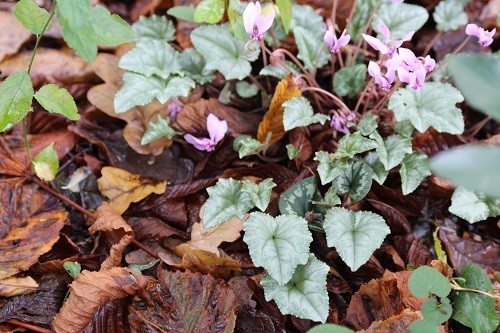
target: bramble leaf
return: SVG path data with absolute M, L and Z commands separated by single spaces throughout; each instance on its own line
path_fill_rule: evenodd
M 54 84 L 47 84 L 41 88 L 34 94 L 34 98 L 41 104 L 44 109 L 52 113 L 57 113 L 62 115 L 66 117 L 71 120 L 75 121 L 80 119 L 80 115 L 78 114 L 78 110 L 74 100 L 71 94 L 65 89 L 61 88 Z
M 31 79 L 26 71 L 21 71 L 10 74 L 0 85 L 0 131 L 2 132 L 7 130 L 22 120 L 30 110 L 34 93 Z
M 408 281 L 408 286 L 412 294 L 417 297 L 422 298 L 427 298 L 431 293 L 441 298 L 447 297 L 451 290 L 451 286 L 449 280 L 442 274 L 438 271 L 432 267 L 428 266 L 421 266 L 414 270 L 411 275 Z
M 328 119 L 329 121 L 329 116 L 321 114 L 315 114 L 309 101 L 304 97 L 300 96 L 298 97 L 294 97 L 283 103 L 284 110 L 284 114 L 283 121 L 285 131 L 291 130 L 297 127 L 302 127 L 310 125 L 315 123 L 319 123 L 323 125 Z
M 44 181 L 49 182 L 55 179 L 55 177 L 59 168 L 59 161 L 57 153 L 54 147 L 56 143 L 52 143 L 52 144 L 43 149 L 33 160 L 32 164 L 36 175 Z
M 281 194 L 279 201 L 279 209 L 282 214 L 294 214 L 299 216 L 304 217 L 307 212 L 311 210 L 311 202 L 314 196 L 316 190 L 315 177 L 311 176 L 306 178 L 291 186 L 291 187 Z
M 292 18 L 292 1 L 290 0 L 276 0 L 276 4 L 279 10 L 281 21 L 286 34 L 288 34 L 289 31 Z
M 365 82 L 367 70 L 367 66 L 364 64 L 358 64 L 351 67 L 345 67 L 335 72 L 333 83 L 334 91 L 340 96 L 347 96 L 351 98 L 355 97 L 357 93 L 363 91 L 365 87 Z
M 132 25 L 132 29 L 136 36 L 138 42 L 146 40 L 152 40 L 171 41 L 175 40 L 175 28 L 173 22 L 169 20 L 164 16 L 153 15 L 148 17 L 142 16 Z
M 452 196 L 451 201 L 451 206 L 448 208 L 451 213 L 464 219 L 470 223 L 473 223 L 485 220 L 489 214 L 489 209 L 487 204 L 474 193 L 474 191 L 471 191 L 461 186 L 458 186 Z
M 20 0 L 14 8 L 14 13 L 16 17 L 22 25 L 33 33 L 37 35 L 41 34 L 47 22 L 50 18 L 50 14 L 43 8 L 39 7 L 34 0 Z
M 144 134 L 141 140 L 141 145 L 145 145 L 151 142 L 159 139 L 165 137 L 169 139 L 173 139 L 171 138 L 178 133 L 170 126 L 170 117 L 164 118 L 158 116 L 157 122 L 150 122 L 148 128 Z
M 419 186 L 423 179 L 431 174 L 428 164 L 428 160 L 427 155 L 423 154 L 419 152 L 414 152 L 407 155 L 402 159 L 401 165 L 400 172 L 402 184 L 402 189 L 403 195 L 407 195 L 411 193 Z
M 126 21 L 116 14 L 111 14 L 104 6 L 97 5 L 92 11 L 90 21 L 92 32 L 92 39 L 97 45 L 112 46 L 119 45 L 124 43 L 133 41 L 135 39 L 135 35 L 132 29 Z
M 457 29 L 461 26 L 467 24 L 468 20 L 467 15 L 461 6 L 457 5 L 457 0 L 446 0 L 444 1 L 440 1 L 436 7 L 433 14 L 433 18 L 437 25 L 436 27 L 438 31 L 444 31 L 444 32 Z
M 362 159 L 353 159 L 348 162 L 347 168 L 342 170 L 341 174 L 333 180 L 333 185 L 336 189 L 338 194 L 344 194 L 348 193 L 352 203 L 358 202 L 364 198 L 368 193 L 372 184 L 372 171 L 368 165 Z
M 248 180 L 242 181 L 242 190 L 248 193 L 252 200 L 255 206 L 262 211 L 266 210 L 271 198 L 272 190 L 276 185 L 271 178 L 267 178 L 262 181 L 258 184 Z

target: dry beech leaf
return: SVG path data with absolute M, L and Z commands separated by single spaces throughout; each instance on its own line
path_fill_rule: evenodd
M 57 333 L 79 333 L 86 327 L 100 307 L 104 306 L 107 302 L 134 295 L 146 287 L 150 279 L 130 269 L 118 267 L 94 272 L 83 270 L 77 277 L 73 283 L 69 286 L 70 294 L 60 311 L 55 317 L 51 325 L 53 330 Z
M 371 324 L 370 327 L 365 330 L 360 330 L 356 333 L 384 333 L 405 332 L 409 332 L 409 325 L 415 320 L 421 319 L 421 315 L 419 311 L 413 311 L 409 309 L 404 309 L 400 314 L 392 316 L 387 319 L 383 321 L 376 321 Z
M 283 103 L 294 97 L 302 96 L 298 86 L 293 81 L 293 77 L 290 75 L 280 81 L 277 86 L 268 111 L 265 115 L 258 128 L 257 139 L 263 143 L 267 142 L 271 144 L 281 139 L 286 134 L 283 126 L 283 113 L 284 115 Z
M 3 59 L 7 55 L 15 54 L 19 49 L 31 36 L 31 32 L 24 28 L 19 22 L 13 13 L 6 12 L 4 11 L 0 11 L 0 63 Z
M 32 277 L 29 276 L 25 277 L 12 277 L 0 280 L 0 297 L 11 297 L 21 295 L 34 293 L 39 285 Z
M 140 292 L 134 299 L 130 308 L 129 321 L 132 332 L 206 333 L 228 333 L 233 332 L 236 319 L 235 310 L 237 306 L 237 300 L 233 291 L 227 283 L 222 280 L 216 280 L 213 276 L 189 272 L 176 272 L 162 271 L 160 275 L 159 281 L 150 282 L 146 289 Z
M 110 235 L 110 240 L 119 240 L 113 244 L 110 250 L 110 256 L 101 264 L 101 269 L 105 269 L 120 265 L 122 258 L 123 251 L 128 244 L 133 240 L 134 234 L 130 225 L 108 204 L 105 201 L 96 211 L 97 216 L 96 220 L 89 229 L 89 233 L 93 234 L 96 232 L 104 232 Z
M 105 167 L 101 171 L 102 177 L 98 179 L 98 186 L 101 193 L 110 199 L 109 205 L 120 214 L 126 211 L 129 206 L 132 202 L 138 202 L 153 193 L 160 194 L 164 193 L 166 189 L 166 181 L 163 181 L 156 183 L 146 179 L 142 179 L 139 175 L 135 175 L 119 168 Z

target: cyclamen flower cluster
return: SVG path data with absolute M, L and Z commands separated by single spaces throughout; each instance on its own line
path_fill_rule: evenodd
M 324 41 L 328 46 L 331 52 L 335 53 L 340 51 L 341 48 L 347 44 L 350 40 L 350 35 L 346 34 L 346 30 L 344 30 L 339 38 L 337 38 L 332 25 L 330 25 L 324 36 Z
M 481 46 L 485 47 L 490 45 L 493 41 L 493 36 L 494 36 L 496 32 L 496 28 L 495 28 L 490 31 L 484 29 L 484 28 L 480 27 L 475 24 L 468 24 L 466 27 L 466 34 L 470 36 L 475 36 L 479 38 L 478 42 Z
M 386 72 L 383 74 L 378 62 L 370 61 L 368 67 L 368 73 L 375 79 L 375 83 L 385 90 L 389 89 L 397 76 L 401 82 L 406 83 L 414 90 L 420 89 L 424 83 L 427 74 L 435 68 L 435 61 L 430 56 L 422 57 L 418 57 L 409 49 L 401 47 L 404 42 L 411 40 L 415 32 L 413 31 L 405 35 L 403 39 L 393 41 L 389 30 L 385 24 L 381 23 L 379 29 L 385 40 L 383 42 L 375 37 L 363 34 L 363 37 L 368 44 L 376 50 L 390 58 L 385 61 Z

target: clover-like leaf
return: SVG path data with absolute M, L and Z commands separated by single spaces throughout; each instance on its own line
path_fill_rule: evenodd
M 373 253 L 381 244 L 390 231 L 383 218 L 379 215 L 371 212 L 363 211 L 354 212 L 344 208 L 339 207 L 335 207 L 328 210 L 325 216 L 323 227 L 325 231 L 328 245 L 335 247 L 343 261 L 350 267 L 352 271 L 356 271 L 360 266 L 367 262 Z
M 198 23 L 204 23 L 215 24 L 219 22 L 222 18 L 224 14 L 225 10 L 225 4 L 224 0 L 202 0 L 196 7 L 194 13 L 194 21 Z
M 304 218 L 294 215 L 281 215 L 275 218 L 267 214 L 258 212 L 253 212 L 245 223 L 244 228 L 245 234 L 243 239 L 248 246 L 250 255 L 254 264 L 265 268 L 270 275 L 280 287 L 289 282 L 293 275 L 297 266 L 306 264 L 309 256 L 309 245 L 312 241 L 312 236 L 308 228 L 308 223 Z
M 314 196 L 316 189 L 316 181 L 314 176 L 306 178 L 291 186 L 291 187 L 281 194 L 279 201 L 279 207 L 281 214 L 294 214 L 303 217 L 307 212 L 311 210 L 311 202 Z
M 265 211 L 269 203 L 271 198 L 272 190 L 276 185 L 271 178 L 267 178 L 262 181 L 258 184 L 248 180 L 242 181 L 242 190 L 248 193 L 252 199 L 254 205 L 262 211 Z
M 169 139 L 173 139 L 171 138 L 178 133 L 170 126 L 170 118 L 163 118 L 159 115 L 156 122 L 150 122 L 149 126 L 143 136 L 141 140 L 141 145 L 145 145 L 155 140 L 165 137 Z
M 417 297 L 422 298 L 428 297 L 431 293 L 441 298 L 447 297 L 451 290 L 451 286 L 449 280 L 442 274 L 438 271 L 432 267 L 428 266 L 421 266 L 414 270 L 411 275 L 408 281 L 408 286 L 412 294 Z
M 436 27 L 438 31 L 445 31 L 455 30 L 461 26 L 467 24 L 468 18 L 462 6 L 457 5 L 457 0 L 445 0 L 439 2 L 434 11 L 433 16 L 434 20 L 437 25 Z
M 365 152 L 375 148 L 378 146 L 376 142 L 368 138 L 363 137 L 360 132 L 354 132 L 356 133 L 349 134 L 345 136 L 338 142 L 338 146 L 337 150 L 334 154 L 334 157 L 339 159 L 344 157 L 353 158 L 357 154 Z
M 175 40 L 175 28 L 173 22 L 169 20 L 164 16 L 153 15 L 148 17 L 142 16 L 133 24 L 132 29 L 136 36 L 138 41 L 148 40 L 152 40 L 171 41 Z
M 392 135 L 383 140 L 381 136 L 376 131 L 369 136 L 376 141 L 377 144 L 376 151 L 380 160 L 383 164 L 386 170 L 388 171 L 398 165 L 403 159 L 406 154 L 412 153 L 412 147 L 411 138 L 407 138 L 399 135 L 398 134 Z
M 57 153 L 54 147 L 56 143 L 52 143 L 52 144 L 43 149 L 33 160 L 32 164 L 36 175 L 41 179 L 48 182 L 54 180 L 56 176 L 57 172 L 59 168 L 59 161 Z
M 351 67 L 345 67 L 335 72 L 333 83 L 333 87 L 335 92 L 340 96 L 347 96 L 351 98 L 355 97 L 357 93 L 358 93 L 364 90 L 366 84 L 365 82 L 367 70 L 367 66 L 364 64 L 358 64 Z
M 398 4 L 394 4 L 386 2 L 381 5 L 376 14 L 372 22 L 372 28 L 380 34 L 379 26 L 382 22 L 387 26 L 391 33 L 391 39 L 401 39 L 408 33 L 411 31 L 417 31 L 427 22 L 429 15 L 427 9 L 423 7 L 404 3 Z
M 323 151 L 316 152 L 314 160 L 319 161 L 319 166 L 318 164 L 317 170 L 321 180 L 321 184 L 324 185 L 334 180 L 335 178 L 340 176 L 348 167 L 348 163 L 344 160 L 339 159 L 335 159 L 335 155 Z
M 462 186 L 458 186 L 452 196 L 451 201 L 451 206 L 448 208 L 451 213 L 464 219 L 470 223 L 473 223 L 485 220 L 489 214 L 489 209 L 487 204 L 472 191 L 468 190 Z
M 416 91 L 408 87 L 403 89 L 399 89 L 390 97 L 388 108 L 394 112 L 395 116 L 398 121 L 410 120 L 413 126 L 420 132 L 425 132 L 428 128 L 432 126 L 439 132 L 446 132 L 452 134 L 461 134 L 464 129 L 464 122 L 461 110 L 456 107 L 456 103 L 463 102 L 464 98 L 459 91 L 448 83 L 430 82 L 424 84 L 422 88 Z
M 234 179 L 231 178 L 227 179 L 219 179 L 215 186 L 209 187 L 207 189 L 209 196 L 204 206 L 203 219 L 204 228 L 212 228 L 223 222 L 227 221 L 234 217 L 242 218 L 254 205 L 252 199 L 248 193 L 242 190 L 242 183 Z
M 0 86 L 0 132 L 6 131 L 23 119 L 29 111 L 31 106 L 34 92 L 31 80 L 26 71 L 22 71 L 18 72 L 15 72 L 8 76 Z
M 79 120 L 80 118 L 77 107 L 73 98 L 71 94 L 65 89 L 61 88 L 54 84 L 47 84 L 41 88 L 34 94 L 34 98 L 41 104 L 44 109 L 52 113 L 57 113 L 63 115 L 71 120 Z
M 372 171 L 368 165 L 363 160 L 356 158 L 348 162 L 347 168 L 343 169 L 339 176 L 333 180 L 333 185 L 339 194 L 344 194 L 348 193 L 352 203 L 360 201 L 368 194 L 372 184 Z
M 286 285 L 281 285 L 274 279 L 270 275 L 266 274 L 261 281 L 261 284 L 264 288 L 265 297 L 267 301 L 274 300 L 283 314 L 291 314 L 300 318 L 313 320 L 314 321 L 325 322 L 328 315 L 328 293 L 326 287 L 326 278 L 329 268 L 329 266 L 315 258 L 313 254 L 309 254 L 307 264 L 298 266 L 291 280 Z
M 302 127 L 310 125 L 316 123 L 320 123 L 323 125 L 328 119 L 329 121 L 329 116 L 321 114 L 315 114 L 309 101 L 304 97 L 300 96 L 298 97 L 294 97 L 283 103 L 284 111 L 283 122 L 285 131 L 288 131 L 297 127 Z
M 436 324 L 430 321 L 426 321 L 425 319 L 419 319 L 421 320 L 416 320 L 411 323 L 409 327 L 409 332 L 412 333 L 420 333 L 424 332 L 427 333 L 442 333 L 442 332 Z
M 42 33 L 47 22 L 50 18 L 50 14 L 44 9 L 40 7 L 36 4 L 34 0 L 20 0 L 14 8 L 14 13 L 16 17 L 22 25 L 33 33 L 37 35 Z
M 420 184 L 424 178 L 430 175 L 431 173 L 429 169 L 427 155 L 423 154 L 419 152 L 414 152 L 407 155 L 402 159 L 401 165 L 400 172 L 402 184 L 402 191 L 404 195 L 407 195 L 414 191 Z

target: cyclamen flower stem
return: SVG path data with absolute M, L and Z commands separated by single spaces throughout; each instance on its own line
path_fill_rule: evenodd
M 425 81 L 427 81 L 442 67 L 446 65 L 446 58 L 445 58 L 440 62 L 442 63 L 437 64 L 435 68 L 432 72 L 427 75 Z M 472 36 L 467 36 L 464 40 L 451 54 L 452 55 L 454 55 L 461 51 L 465 46 L 468 42 L 471 37 Z
M 303 92 L 308 91 L 315 91 L 323 94 L 328 96 L 336 102 L 337 106 L 338 106 L 342 109 L 347 112 L 347 114 L 351 113 L 351 111 L 345 104 L 345 103 L 336 96 L 328 92 L 323 89 L 316 87 L 306 87 L 300 90 Z
M 327 45 L 323 43 L 321 48 L 315 60 L 313 70 L 311 74 L 313 76 L 317 75 L 316 74 L 318 64 L 320 57 L 324 50 L 326 46 Z
M 365 97 L 368 92 L 368 91 L 374 83 L 374 79 L 372 77 L 371 79 L 368 83 L 358 99 L 357 103 L 355 107 L 354 112 L 357 113 L 362 102 L 365 98 Z
M 376 110 L 384 106 L 393 93 L 401 86 L 401 82 L 398 81 L 391 89 L 386 96 L 385 96 L 377 103 L 373 109 Z
M 343 59 L 341 53 L 342 52 L 337 52 L 336 55 L 337 53 L 337 57 L 339 64 L 340 68 L 344 68 L 344 64 Z
M 432 48 L 439 39 L 444 33 L 445 32 L 439 31 L 432 39 L 428 44 L 426 48 L 423 53 L 422 57 L 426 57 Z
M 313 76 L 307 71 L 299 60 L 289 51 L 283 48 L 279 48 L 275 52 L 279 50 L 282 54 L 283 53 L 289 57 L 299 68 L 303 73 L 309 79 L 308 82 L 312 82 L 315 87 L 319 87 L 319 85 Z
M 380 7 L 382 2 L 382 0 L 378 0 L 367 21 L 365 25 L 362 30 L 362 32 L 366 33 L 370 26 L 373 18 L 376 13 Z M 358 55 L 361 48 L 361 46 L 364 40 L 362 37 L 360 37 L 355 47 L 355 49 L 351 57 L 350 57 L 348 63 L 347 61 L 348 66 L 352 66 L 354 63 Z
M 336 15 L 338 3 L 339 0 L 333 0 L 333 3 L 330 17 L 332 25 L 335 27 L 336 19 Z

